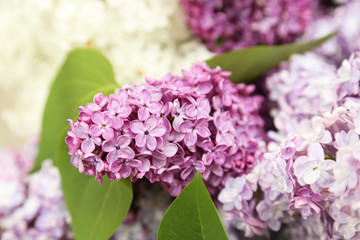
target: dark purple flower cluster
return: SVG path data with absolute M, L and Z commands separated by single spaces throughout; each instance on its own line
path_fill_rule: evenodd
M 300 35 L 311 22 L 314 8 L 317 1 L 305 0 L 292 1 L 290 0 L 268 0 L 264 1 L 250 0 L 244 0 L 240 1 L 232 0 L 181 0 L 185 15 L 185 19 L 192 32 L 202 40 L 211 51 L 219 53 L 254 45 L 261 44 L 271 45 L 291 42 L 296 37 Z
M 242 84 L 235 85 L 229 80 L 230 72 L 223 71 L 220 67 L 211 70 L 206 63 L 202 62 L 192 66 L 190 71 L 183 70 L 183 77 L 168 74 L 159 80 L 147 78 L 147 84 L 125 85 L 118 92 L 107 97 L 100 93 L 94 97 L 94 102 L 79 108 L 79 120 L 75 122 L 68 120 L 70 127 L 66 140 L 73 165 L 86 174 L 96 176 L 96 180 L 101 184 L 102 176 L 106 174 L 112 180 L 119 180 L 131 176 L 132 181 L 145 177 L 152 182 L 160 182 L 175 196 L 179 194 L 182 189 L 192 178 L 197 170 L 201 173 L 210 190 L 216 193 L 216 188 L 222 185 L 225 178 L 248 172 L 255 164 L 262 153 L 260 149 L 264 144 L 263 121 L 258 112 L 264 97 L 257 95 L 252 96 L 255 86 Z

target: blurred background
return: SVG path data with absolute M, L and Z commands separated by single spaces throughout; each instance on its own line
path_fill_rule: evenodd
M 206 48 L 191 36 L 183 20 L 179 1 L 159 0 L 155 1 L 111 0 L 79 0 L 75 1 L 67 0 L 15 0 L 13 1 L 0 1 L 0 44 L 2 48 L 0 52 L 0 136 L 0 147 L 11 147 L 20 148 L 27 142 L 40 134 L 41 118 L 50 86 L 67 54 L 72 49 L 78 47 L 94 48 L 100 51 L 108 57 L 113 66 L 118 83 L 139 82 L 145 80 L 145 76 L 154 77 L 160 77 L 169 72 L 178 73 L 180 69 L 185 68 L 198 61 L 208 59 L 212 54 Z

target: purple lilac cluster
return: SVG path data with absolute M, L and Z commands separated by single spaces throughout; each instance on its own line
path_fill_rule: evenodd
M 330 10 L 327 8 L 319 10 L 316 17 L 306 30 L 303 37 L 299 40 L 304 41 L 308 41 L 318 39 L 333 32 L 338 31 L 336 36 L 326 42 L 315 51 L 338 65 L 341 64 L 342 60 L 349 57 L 353 51 L 360 50 L 360 43 L 358 40 L 360 37 L 360 19 L 358 16 L 358 12 L 360 8 L 360 2 L 356 0 L 342 1 L 337 1 L 345 4 Z
M 286 233 L 296 239 L 359 239 L 360 232 L 360 127 L 360 53 L 355 51 L 348 60 L 344 60 L 340 68 L 327 75 L 312 74 L 307 67 L 298 67 L 294 62 L 286 66 L 286 71 L 279 71 L 277 78 L 281 77 L 282 81 L 273 88 L 271 94 L 279 94 L 286 93 L 288 97 L 278 97 L 277 112 L 288 114 L 290 122 L 292 118 L 306 120 L 308 128 L 306 132 L 296 125 L 296 131 L 289 131 L 284 128 L 279 128 L 282 137 L 268 146 L 271 149 L 248 174 L 235 178 L 230 178 L 226 181 L 224 189 L 219 194 L 219 201 L 223 203 L 226 218 L 230 219 L 231 225 L 245 232 L 247 236 L 266 234 L 268 229 L 279 231 L 283 223 L 287 225 Z M 322 91 L 332 93 L 333 99 L 326 101 L 317 91 L 321 85 Z M 314 104 L 314 110 L 305 112 L 302 107 Z M 330 76 L 329 80 L 321 80 L 325 76 Z M 298 106 L 300 110 L 298 113 L 294 106 Z M 318 80 L 320 85 L 313 84 Z M 261 196 L 257 195 L 261 189 Z M 317 73 L 319 68 L 314 68 Z M 290 82 L 285 84 L 285 79 Z M 301 59 L 301 55 L 295 57 Z M 290 72 L 295 69 L 299 71 Z
M 314 8 L 318 1 L 304 0 L 297 1 L 283 0 L 269 0 L 265 1 L 247 0 L 240 1 L 230 0 L 181 0 L 185 16 L 185 20 L 194 34 L 199 37 L 210 50 L 214 52 L 219 53 L 254 45 L 261 44 L 271 45 L 292 42 L 294 38 L 299 36 L 311 22 Z
M 69 218 L 63 200 L 60 182 L 60 176 L 58 170 L 48 161 L 44 162 L 40 171 L 29 175 L 28 173 L 32 167 L 35 151 L 31 150 L 23 152 L 3 150 L 0 155 L 0 162 L 4 163 L 5 169 L 0 176 L 0 235 L 2 240 L 29 239 L 72 239 L 72 233 L 69 227 Z
M 189 71 L 182 70 L 183 77 L 168 74 L 159 80 L 148 78 L 146 84 L 127 85 L 108 97 L 100 93 L 94 97 L 94 102 L 79 108 L 79 120 L 75 122 L 68 120 L 70 127 L 66 140 L 71 158 L 71 163 L 81 171 L 94 176 L 100 184 L 105 173 L 112 180 L 118 180 L 131 176 L 132 182 L 145 177 L 152 182 L 160 182 L 175 196 L 179 194 L 182 189 L 192 178 L 197 170 L 201 173 L 211 192 L 222 185 L 224 179 L 233 175 L 240 175 L 250 171 L 262 154 L 260 150 L 264 144 L 263 121 L 258 113 L 263 97 L 258 95 L 252 95 L 255 86 L 242 84 L 235 85 L 229 80 L 230 72 L 223 71 L 220 67 L 211 70 L 206 63 L 201 62 L 193 66 Z

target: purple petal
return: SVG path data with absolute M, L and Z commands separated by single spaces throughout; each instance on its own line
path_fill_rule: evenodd
M 106 157 L 107 162 L 110 164 L 118 159 L 119 155 L 119 151 L 116 150 L 116 151 L 109 152 L 107 156 Z
M 93 152 L 95 148 L 95 145 L 92 140 L 88 138 L 88 139 L 83 140 L 81 144 L 81 149 L 85 154 Z
M 145 146 L 147 141 L 146 136 L 145 134 L 141 133 L 139 134 L 137 134 L 135 138 L 136 144 L 139 147 L 143 147 Z
M 121 118 L 126 118 L 131 114 L 132 110 L 130 106 L 126 105 L 121 107 L 120 108 L 118 112 L 118 116 L 123 117 Z
M 97 137 L 101 135 L 102 133 L 102 127 L 98 125 L 93 124 L 93 126 L 92 124 L 89 131 L 92 136 Z
M 202 145 L 202 148 L 206 151 L 210 151 L 214 148 L 214 144 L 210 141 L 206 140 L 208 141 L 204 141 Z
M 191 121 L 187 120 L 188 121 L 183 121 L 185 122 L 181 123 L 179 128 L 180 132 L 184 133 L 188 133 L 188 132 L 192 131 L 194 125 Z
M 145 121 L 145 130 L 148 130 L 149 132 L 156 127 L 158 123 L 155 117 L 153 116 L 149 118 Z
M 211 164 L 211 169 L 214 174 L 220 177 L 223 175 L 223 170 L 220 166 L 213 164 L 212 166 Z
M 94 112 L 91 115 L 91 119 L 94 123 L 102 125 L 104 121 L 104 118 L 102 113 L 98 111 Z
M 116 99 L 111 99 L 108 104 L 107 107 L 107 109 L 111 111 L 116 112 L 119 110 L 120 104 L 118 100 Z
M 181 132 L 180 129 L 180 125 L 185 121 L 180 117 L 174 117 L 173 123 L 173 127 L 177 132 Z
M 188 168 L 184 170 L 181 172 L 181 179 L 185 180 L 184 181 L 188 178 L 191 178 L 193 174 L 194 175 L 195 175 L 194 172 L 195 172 L 194 169 L 190 168 Z
M 187 106 L 185 110 L 185 113 L 188 117 L 193 118 L 197 116 L 197 109 L 195 105 L 193 104 L 191 104 Z
M 131 173 L 131 167 L 127 165 L 123 165 L 120 170 L 119 172 L 122 178 L 127 178 Z
M 148 105 L 148 111 L 154 114 L 159 113 L 162 107 L 162 105 L 158 102 L 152 102 L 152 103 Z
M 80 124 L 75 124 L 74 127 L 74 132 L 76 135 L 78 137 L 82 139 L 88 138 L 89 132 L 89 127 L 86 123 L 82 122 L 78 123 Z
M 154 151 L 157 145 L 157 141 L 156 141 L 155 137 L 148 135 L 146 137 L 146 145 L 150 151 Z
M 178 148 L 176 144 L 170 143 L 166 143 L 162 149 L 162 152 L 168 157 L 173 157 L 177 152 Z
M 105 140 L 106 140 L 110 139 L 114 137 L 114 130 L 111 128 L 106 127 L 103 132 L 102 135 Z
M 148 105 L 149 104 L 151 99 L 151 95 L 149 91 L 147 89 L 143 89 L 140 94 L 139 96 L 139 100 L 142 101 L 140 102 L 146 105 Z
M 144 121 L 148 119 L 150 115 L 150 114 L 147 108 L 146 108 L 142 106 L 140 106 L 138 110 L 138 116 L 139 120 Z
M 211 153 L 207 153 L 204 158 L 204 161 L 205 165 L 210 165 L 212 163 L 213 159 L 213 154 L 210 152 Z
M 132 132 L 138 134 L 142 133 L 143 135 L 145 127 L 143 123 L 141 121 L 135 120 L 130 123 L 130 128 Z
M 114 141 L 104 141 L 102 148 L 103 151 L 106 152 L 111 152 L 116 150 L 116 146 Z
M 135 153 L 134 153 L 133 149 L 132 149 L 129 147 L 123 147 L 125 148 L 121 148 L 119 151 L 118 149 L 119 153 L 119 157 L 129 159 L 133 159 L 135 157 Z
M 131 138 L 130 138 L 127 136 L 119 136 L 116 141 L 116 144 L 121 148 L 128 146 L 131 142 Z
M 187 146 L 194 146 L 196 144 L 197 140 L 197 134 L 194 132 L 192 131 L 190 132 L 185 135 L 184 142 Z
M 208 123 L 208 119 L 206 118 L 200 118 L 196 120 L 194 124 L 195 125 L 197 126 L 195 127 L 205 126 L 207 129 Z
M 166 127 L 162 125 L 159 125 L 157 126 L 148 132 L 153 136 L 156 137 L 160 137 L 164 135 L 166 132 Z
M 205 138 L 210 136 L 211 134 L 210 130 L 206 127 L 204 126 L 200 127 L 196 127 L 196 131 L 201 137 Z
M 142 158 L 137 160 L 141 161 L 141 166 L 137 169 L 141 172 L 148 172 L 150 169 L 150 161 L 147 159 Z
M 161 154 L 157 155 L 155 153 L 157 152 L 154 152 L 154 155 L 152 159 L 152 164 L 157 168 L 155 169 L 159 169 L 165 166 L 166 164 L 166 157 L 159 155 Z
M 123 119 L 119 117 L 115 117 L 113 120 L 113 122 L 112 127 L 117 130 L 121 128 L 123 126 L 124 122 L 124 121 Z
M 222 165 L 225 161 L 226 156 L 225 155 L 223 152 L 215 152 L 215 156 L 214 159 L 217 164 Z
M 110 171 L 114 173 L 115 173 L 119 171 L 122 165 L 122 163 L 118 160 L 111 162 L 109 166 Z
M 133 160 L 129 160 L 126 162 L 130 165 L 129 166 L 136 168 L 138 168 L 142 166 L 142 162 L 136 159 L 131 159 Z
M 166 172 L 162 174 L 161 177 L 160 177 L 163 182 L 167 182 L 167 183 L 171 184 L 174 178 L 174 177 L 173 173 L 169 172 Z

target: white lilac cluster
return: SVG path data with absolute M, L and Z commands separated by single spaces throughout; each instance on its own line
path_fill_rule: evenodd
M 306 30 L 304 36 L 300 39 L 303 41 L 314 40 L 336 31 L 338 31 L 336 36 L 325 43 L 316 50 L 316 52 L 322 55 L 336 64 L 340 64 L 343 59 L 348 58 L 353 51 L 360 50 L 360 41 L 357 40 L 360 38 L 360 19 L 358 15 L 360 7 L 360 1 L 356 0 L 336 0 L 336 4 L 343 4 L 332 9 L 324 8 L 318 11 L 315 18 Z
M 131 81 L 144 81 L 144 76 L 159 77 L 169 72 L 179 73 L 180 69 L 188 67 L 193 63 L 200 60 L 205 60 L 213 55 L 201 44 L 192 38 L 183 21 L 178 1 L 168 0 L 151 1 L 147 0 L 136 1 L 130 0 L 119 1 L 113 0 L 104 1 L 98 0 L 61 1 L 57 0 L 46 1 L 38 0 L 16 0 L 12 1 L 0 1 L 0 45 L 4 47 L 0 55 L 0 93 L 7 105 L 1 105 L 1 116 L 6 123 L 0 128 L 9 127 L 22 143 L 32 134 L 39 132 L 41 115 L 48 92 L 50 84 L 68 51 L 76 47 L 90 47 L 101 51 L 109 58 L 114 67 L 115 74 L 120 85 Z
M 33 150 L 23 152 L 19 152 L 8 150 L 2 150 L 0 154 L 0 162 L 5 167 L 0 177 L 0 239 L 5 240 L 28 239 L 26 240 L 49 239 L 72 239 L 72 233 L 69 227 L 69 218 L 64 204 L 60 182 L 60 177 L 58 169 L 54 167 L 49 160 L 44 162 L 40 171 L 29 175 L 28 173 L 32 166 L 34 157 Z
M 349 60 L 345 60 L 337 71 L 323 62 L 314 63 L 322 59 L 313 55 L 295 56 L 269 79 L 274 83 L 269 90 L 273 100 L 277 100 L 276 114 L 285 114 L 284 121 L 277 125 L 283 143 L 273 143 L 273 147 L 249 174 L 234 178 L 229 178 L 219 196 L 219 201 L 223 203 L 225 218 L 230 219 L 230 225 L 245 232 L 246 236 L 266 234 L 268 230 L 279 231 L 283 223 L 287 225 L 286 234 L 293 239 L 359 239 L 360 235 L 360 177 L 360 52 L 355 52 Z M 307 67 L 299 67 L 305 64 L 305 59 L 309 59 L 309 63 L 313 63 L 313 72 Z M 320 69 L 321 63 L 324 70 L 333 71 L 332 73 L 321 73 Z M 306 121 L 306 127 L 301 128 L 298 120 Z M 284 128 L 283 125 L 290 125 L 294 128 Z M 328 96 L 321 95 L 322 91 L 326 92 Z M 282 78 L 285 81 L 274 81 Z M 329 95 L 333 98 L 326 100 Z M 249 195 L 254 196 L 250 201 Z M 326 75 L 330 78 L 325 81 Z

